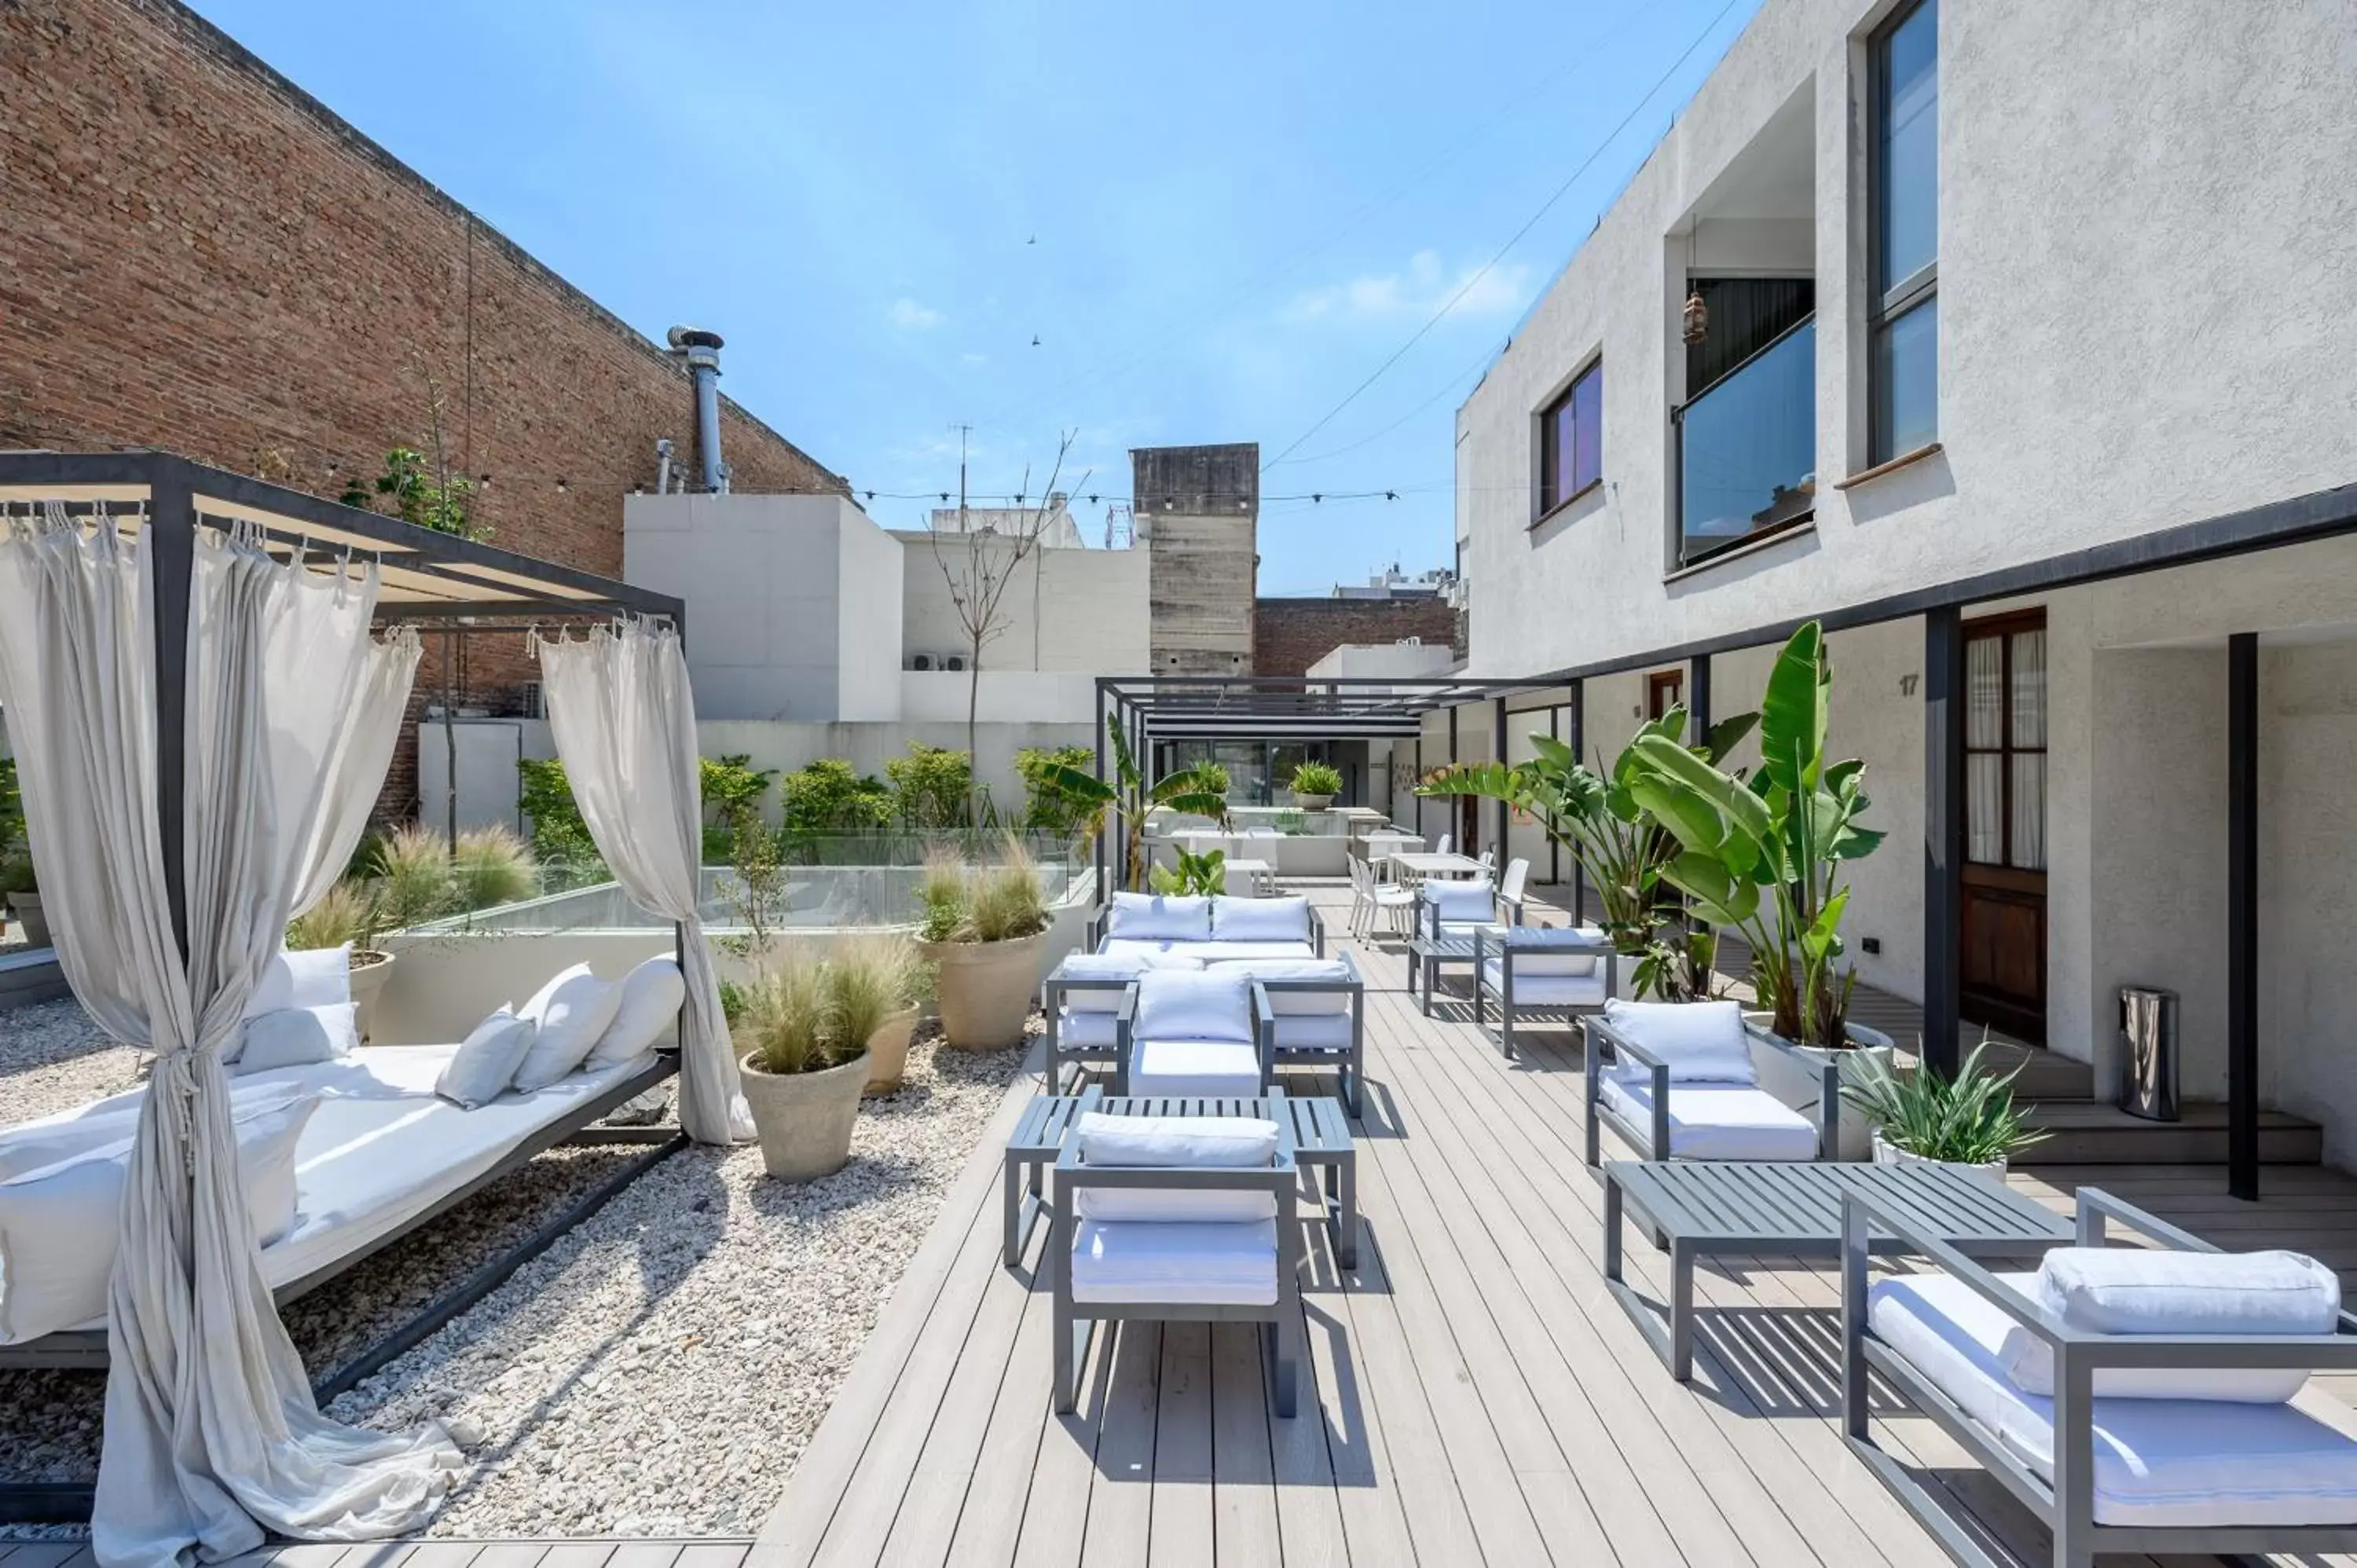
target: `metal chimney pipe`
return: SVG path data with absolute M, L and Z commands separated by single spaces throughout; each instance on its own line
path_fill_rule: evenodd
M 669 346 L 685 360 L 693 380 L 697 424 L 697 455 L 704 491 L 718 494 L 725 487 L 726 472 L 721 457 L 717 382 L 720 373 L 717 352 L 725 344 L 719 334 L 682 325 L 669 330 Z

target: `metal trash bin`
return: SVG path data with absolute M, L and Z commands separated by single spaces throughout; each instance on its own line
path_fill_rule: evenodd
M 2164 1122 L 2179 1121 L 2179 996 L 2173 990 L 2131 985 L 2121 989 L 2122 1075 L 2119 1109 L 2137 1117 Z

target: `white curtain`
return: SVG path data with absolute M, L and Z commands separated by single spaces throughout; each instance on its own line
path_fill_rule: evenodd
M 705 1144 L 741 1142 L 754 1135 L 720 1004 L 718 980 L 698 912 L 701 875 L 700 768 L 691 685 L 679 638 L 672 629 L 632 619 L 581 639 L 534 639 L 554 738 L 576 800 L 598 849 L 634 903 L 682 925 L 686 1004 L 682 1027 L 680 1121 L 688 1136 Z
M 298 891 L 290 908 L 299 917 L 319 902 L 341 876 L 365 832 L 402 732 L 422 645 L 414 628 L 398 628 L 370 644 L 351 705 L 345 711 L 339 736 L 328 747 L 328 768 Z
M 157 800 L 153 532 L 75 527 L 54 508 L 46 522 L 0 537 L 0 702 L 7 705 L 36 857 L 73 873 L 44 878 L 60 961 L 80 999 L 108 1034 L 156 1055 L 132 1151 L 108 1316 L 111 1361 L 92 1545 L 106 1568 L 150 1568 L 231 1555 L 260 1545 L 265 1527 L 298 1537 L 350 1541 L 393 1535 L 425 1524 L 464 1459 L 438 1426 L 398 1436 L 346 1427 L 322 1417 L 273 1303 L 239 1184 L 221 1047 L 233 1032 L 321 843 L 319 817 L 369 666 L 375 577 L 321 576 L 273 560 L 251 540 L 200 533 L 190 589 L 184 790 L 185 956 L 169 912 Z

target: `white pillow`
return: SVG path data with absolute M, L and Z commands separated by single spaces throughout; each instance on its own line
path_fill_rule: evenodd
M 469 1112 L 490 1102 L 508 1089 L 537 1035 L 534 1024 L 515 1015 L 511 1004 L 504 1004 L 472 1029 L 436 1079 L 434 1092 Z
M 1254 898 L 1216 897 L 1211 899 L 1211 934 L 1213 940 L 1261 941 L 1308 941 L 1311 940 L 1308 899 L 1305 897 Z
M 2074 1329 L 2113 1335 L 2325 1335 L 2334 1332 L 2341 1302 L 2336 1275 L 2315 1260 L 2286 1250 L 2243 1253 L 2065 1247 L 2048 1251 L 2039 1271 L 2040 1302 Z
M 2299 1393 L 2310 1376 L 2308 1369 L 2251 1369 L 2101 1368 L 2094 1372 L 2093 1392 L 2106 1398 L 2223 1401 L 2227 1402 L 2269 1404 L 2285 1402 Z M 2029 1327 L 2017 1325 L 2007 1328 L 1996 1354 L 2005 1375 L 2023 1392 L 2050 1399 L 2054 1391 L 2052 1348 Z M 2041 1302 L 2041 1274 L 2007 1272 L 1993 1277 L 2027 1300 L 2053 1307 L 2051 1302 Z
M 1094 980 L 1132 980 L 1148 969 L 1196 970 L 1203 967 L 1200 959 L 1189 954 L 1125 949 L 1120 951 L 1099 953 L 1074 952 L 1067 955 L 1059 965 L 1059 972 L 1063 978 Z
M 685 984 L 675 957 L 659 954 L 640 963 L 621 981 L 615 1016 L 591 1049 L 583 1066 L 593 1071 L 630 1062 L 650 1050 L 667 1030 L 675 1026 L 685 997 Z
M 0 1343 L 18 1343 L 103 1317 L 118 1239 L 130 1142 L 126 1139 L 0 1184 Z M 316 1095 L 294 1095 L 232 1110 L 240 1177 L 259 1244 L 267 1247 L 287 1235 L 297 1219 L 296 1150 L 301 1133 L 319 1101 Z
M 339 1004 L 279 1010 L 251 1017 L 242 1026 L 243 1042 L 230 1071 L 236 1076 L 331 1061 L 347 1056 L 359 1046 L 355 1004 L 348 1001 Z
M 244 1009 L 244 1017 L 251 1019 L 268 1013 L 339 1004 L 351 1000 L 350 976 L 350 943 L 340 947 L 295 951 L 280 951 L 264 968 Z
M 572 966 L 548 982 L 517 1014 L 535 1024 L 536 1035 L 512 1081 L 519 1092 L 534 1093 L 580 1068 L 616 1016 L 622 1000 L 619 984 L 597 980 L 586 962 Z
M 1083 1163 L 1102 1166 L 1265 1167 L 1275 1154 L 1280 1132 L 1275 1123 L 1263 1119 L 1212 1117 L 1127 1117 L 1092 1112 L 1082 1117 L 1076 1133 Z M 1248 1222 L 1273 1219 L 1276 1211 L 1275 1196 L 1267 1190 L 1138 1188 L 1082 1188 L 1077 1191 L 1074 1207 L 1077 1217 L 1100 1220 L 1142 1220 L 1173 1222 Z
M 1143 1041 L 1196 1040 L 1252 1043 L 1256 1037 L 1248 977 L 1238 972 L 1157 971 L 1142 974 L 1137 981 L 1138 1003 L 1133 1016 L 1133 1038 Z
M 1731 1001 L 1670 1004 L 1631 1002 L 1616 998 L 1606 1001 L 1604 1014 L 1607 1023 L 1666 1064 L 1672 1083 L 1719 1082 L 1749 1085 L 1758 1082 L 1738 1003 Z M 1633 1061 L 1623 1061 L 1620 1066 L 1633 1076 L 1651 1071 Z
M 1288 980 L 1319 982 L 1331 988 L 1297 991 L 1272 985 L 1267 992 L 1271 1011 L 1277 1015 L 1329 1014 L 1348 1010 L 1350 994 L 1344 988 L 1354 976 L 1350 965 L 1340 959 L 1240 959 L 1219 961 L 1211 966 L 1213 972 L 1237 972 L 1262 983 Z
M 1469 881 L 1426 881 L 1422 893 L 1442 924 L 1488 923 L 1497 919 L 1493 886 L 1486 879 Z
M 1110 908 L 1104 934 L 1126 939 L 1195 941 L 1209 940 L 1211 928 L 1210 899 L 1200 896 L 1181 897 L 1115 892 Z

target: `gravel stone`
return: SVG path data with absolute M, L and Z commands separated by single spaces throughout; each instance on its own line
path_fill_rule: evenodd
M 94 1100 L 137 1087 L 145 1077 L 145 1054 L 110 1039 L 71 997 L 0 1012 L 0 1127 L 73 1109 Z

